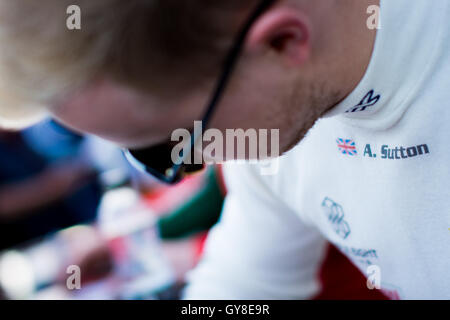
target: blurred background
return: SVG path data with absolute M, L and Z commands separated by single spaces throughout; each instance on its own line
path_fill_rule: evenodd
M 178 185 L 170 187 L 159 184 L 151 178 L 128 165 L 120 149 L 106 141 L 90 136 L 80 136 L 49 119 L 21 132 L 0 132 L 0 299 L 178 299 L 184 283 L 184 276 L 199 261 L 206 232 L 218 221 L 225 193 L 219 168 L 207 168 L 200 174 L 190 177 Z
M 121 149 L 108 142 L 92 136 L 80 136 L 49 119 L 21 132 L 0 132 L 0 299 L 82 300 L 179 299 L 185 283 L 185 276 L 199 261 L 208 230 L 219 221 L 226 190 L 220 166 L 206 167 L 201 173 L 191 176 L 174 186 L 162 185 L 146 174 L 138 171 L 127 163 Z M 394 292 L 367 289 L 365 276 L 335 247 L 330 244 L 318 274 L 322 287 L 315 299 L 398 299 Z

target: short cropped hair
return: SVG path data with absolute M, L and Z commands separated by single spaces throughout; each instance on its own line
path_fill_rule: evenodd
M 217 71 L 225 50 L 231 45 L 232 37 L 237 31 L 243 16 L 256 4 L 258 0 L 0 0 L 0 126 L 17 127 L 25 126 L 45 116 L 46 106 L 60 95 L 85 85 L 99 76 L 108 76 L 118 81 L 141 90 L 166 90 L 193 86 Z M 71 5 L 78 5 L 81 10 L 81 30 L 69 30 L 65 24 L 69 15 L 66 10 Z

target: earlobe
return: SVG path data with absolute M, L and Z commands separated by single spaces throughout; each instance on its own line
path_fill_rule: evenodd
M 309 58 L 310 49 L 310 24 L 308 19 L 304 13 L 295 8 L 274 8 L 259 18 L 250 31 L 247 41 L 247 46 L 249 50 L 255 52 L 269 49 L 274 51 L 286 59 L 289 64 L 297 65 L 302 64 Z

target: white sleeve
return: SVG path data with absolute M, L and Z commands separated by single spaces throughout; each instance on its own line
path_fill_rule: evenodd
M 208 235 L 203 258 L 197 267 L 187 275 L 188 284 L 184 292 L 183 299 L 309 299 L 319 292 L 320 286 L 316 275 L 324 255 L 326 243 L 317 230 L 302 223 L 299 217 L 281 202 L 276 199 L 257 171 L 254 166 L 231 164 L 224 169 L 228 191 L 221 219 Z

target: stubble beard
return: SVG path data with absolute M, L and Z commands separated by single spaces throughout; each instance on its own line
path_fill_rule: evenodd
M 304 90 L 294 90 L 297 88 L 301 88 L 301 84 L 296 86 L 288 97 L 286 103 L 285 113 L 283 121 L 288 133 L 285 139 L 286 143 L 280 146 L 280 151 L 282 155 L 298 145 L 306 136 L 309 131 L 314 125 L 318 119 L 322 117 L 331 110 L 343 99 L 342 94 L 339 90 L 333 90 L 325 83 L 315 83 L 308 86 L 303 86 Z

